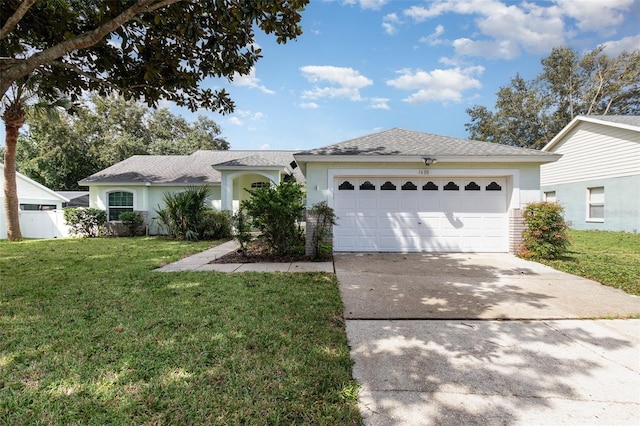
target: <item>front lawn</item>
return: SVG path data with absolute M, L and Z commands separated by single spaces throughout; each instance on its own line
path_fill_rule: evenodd
M 605 285 L 621 289 L 630 294 L 640 296 L 640 234 L 625 233 L 619 232 L 585 231 L 570 230 L 570 237 L 571 244 L 567 255 L 559 260 L 542 262 L 559 270 L 595 280 Z
M 351 378 L 351 365 L 341 312 L 341 303 L 335 277 L 324 274 L 268 274 L 264 273 L 226 274 L 210 272 L 152 273 L 152 269 L 188 254 L 204 250 L 209 244 L 170 241 L 156 238 L 31 240 L 18 243 L 0 242 L 0 424 L 360 424 L 360 417 L 355 400 L 355 383 Z

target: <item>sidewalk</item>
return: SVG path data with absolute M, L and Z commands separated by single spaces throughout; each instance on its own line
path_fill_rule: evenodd
M 239 245 L 234 241 L 229 241 L 200 253 L 185 258 L 157 269 L 154 271 L 161 272 L 202 271 L 214 271 L 226 273 L 241 272 L 321 272 L 334 273 L 334 269 L 333 262 L 295 262 L 273 263 L 227 263 L 211 264 L 210 262 L 225 255 L 237 249 Z

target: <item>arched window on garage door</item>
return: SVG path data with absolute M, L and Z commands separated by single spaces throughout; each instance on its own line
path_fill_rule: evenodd
M 125 212 L 129 212 L 134 210 L 133 199 L 133 193 L 126 191 L 116 191 L 108 193 L 108 221 L 118 221 L 121 213 Z

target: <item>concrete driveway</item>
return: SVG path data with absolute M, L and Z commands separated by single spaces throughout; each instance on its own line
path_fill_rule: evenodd
M 335 254 L 334 261 L 344 306 L 347 334 L 354 362 L 354 376 L 361 385 L 360 404 L 367 425 L 480 424 L 484 425 L 541 424 L 640 425 L 640 320 L 592 319 L 640 315 L 640 299 L 608 287 L 505 254 L 376 254 Z

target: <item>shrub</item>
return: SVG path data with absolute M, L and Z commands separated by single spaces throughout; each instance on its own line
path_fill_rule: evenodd
M 287 181 L 275 186 L 247 190 L 251 195 L 250 199 L 242 201 L 242 206 L 252 219 L 253 226 L 260 230 L 271 252 L 277 256 L 285 256 L 299 253 L 304 245 L 302 231 L 297 220 L 302 216 L 305 207 L 303 202 L 304 194 L 301 185 L 293 181 Z
M 308 214 L 312 217 L 315 224 L 312 235 L 312 255 L 314 259 L 326 258 L 330 256 L 332 251 L 332 244 L 326 240 L 331 236 L 332 226 L 336 224 L 336 216 L 333 208 L 329 207 L 326 201 L 322 201 L 313 205 Z
M 128 230 L 130 236 L 135 236 L 138 232 L 140 228 L 144 225 L 144 218 L 142 214 L 138 212 L 132 211 L 126 211 L 128 212 L 123 212 L 119 215 L 119 219 L 122 223 Z
M 523 240 L 518 255 L 523 258 L 540 259 L 555 259 L 563 255 L 567 250 L 569 244 L 568 229 L 569 223 L 564 221 L 563 215 L 564 211 L 563 207 L 556 203 L 546 202 L 529 203 L 524 209 L 523 216 L 526 228 L 523 234 Z
M 206 209 L 202 211 L 202 215 L 200 223 L 198 227 L 200 231 L 200 237 L 204 239 L 218 239 L 227 238 L 232 235 L 231 224 L 231 218 L 228 212 L 221 212 L 211 209 Z
M 106 211 L 94 208 L 64 208 L 64 218 L 65 222 L 70 228 L 70 232 L 73 234 L 85 237 L 97 237 L 103 232 L 105 224 L 107 223 L 107 216 Z
M 158 223 L 167 231 L 168 235 L 174 238 L 184 240 L 196 240 L 201 237 L 200 232 L 200 227 L 202 220 L 203 212 L 206 208 L 205 202 L 209 194 L 209 189 L 204 186 L 200 187 L 189 187 L 185 191 L 177 193 L 165 193 L 163 197 L 165 208 L 160 210 L 156 210 Z
M 233 215 L 232 220 L 234 231 L 234 239 L 239 243 L 242 254 L 246 255 L 248 244 L 252 241 L 253 237 L 251 233 L 252 226 L 250 218 L 247 215 L 243 207 L 241 207 L 236 214 Z

